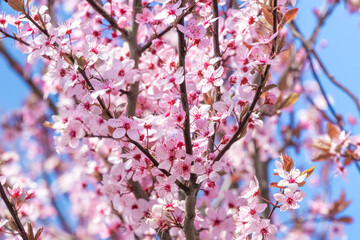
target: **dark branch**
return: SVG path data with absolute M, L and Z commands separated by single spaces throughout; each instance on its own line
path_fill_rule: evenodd
M 219 21 L 218 16 L 219 18 L 218 7 L 218 1 L 216 0 L 212 0 L 212 7 L 213 17 L 218 19 L 213 23 L 213 43 L 214 57 L 221 57 L 220 49 L 219 36 Z M 208 142 L 207 148 L 207 152 L 209 153 L 213 152 L 216 134 L 216 131 L 211 137 Z M 220 87 L 216 87 L 216 91 L 214 95 L 214 102 L 220 101 L 221 97 Z M 220 65 L 220 61 L 218 61 L 215 65 L 215 69 L 218 69 Z M 217 129 L 216 124 L 215 125 L 215 129 Z
M 186 79 L 184 79 L 184 80 L 180 85 L 180 90 L 182 107 L 185 112 L 186 116 L 185 118 L 183 131 L 185 144 L 186 152 L 188 154 L 192 155 L 192 144 L 190 130 L 190 121 L 189 106 L 187 93 L 186 84 Z M 182 31 L 177 30 L 178 36 L 178 45 L 179 63 L 179 67 L 182 67 L 184 71 L 184 76 L 185 74 L 185 62 L 186 50 L 184 33 L 180 32 Z M 179 25 L 184 25 L 184 16 L 182 16 L 179 21 Z M 182 5 L 180 6 L 183 6 L 183 2 Z
M 254 110 L 257 103 L 260 98 L 262 91 L 262 90 L 266 83 L 268 77 L 270 73 L 270 66 L 268 63 L 265 67 L 264 73 L 262 74 L 261 75 L 261 80 L 251 104 L 247 112 L 242 120 L 239 124 L 239 126 L 237 130 L 233 136 L 230 140 L 219 153 L 215 158 L 213 161 L 213 164 L 221 159 L 223 156 L 238 139 L 238 138 L 247 126 L 248 121 L 251 115 Z M 273 11 L 272 13 L 273 17 L 273 33 L 275 34 L 277 30 L 277 0 L 274 0 Z M 275 56 L 276 47 L 275 49 L 277 38 L 274 38 L 272 50 L 272 58 L 276 57 Z
M 17 214 L 17 212 L 13 205 L 10 202 L 5 192 L 2 184 L 0 184 L 0 193 L 1 197 L 3 200 L 13 219 L 17 227 L 21 237 L 24 239 L 22 240 L 28 240 L 28 238 L 24 228 Z
M 242 121 L 241 121 L 237 130 L 233 136 L 230 140 L 219 153 L 215 158 L 213 161 L 213 163 L 220 160 L 223 156 L 238 139 L 238 138 L 245 128 L 251 115 L 254 110 L 258 100 L 259 100 L 262 92 L 262 90 L 265 85 L 267 76 L 268 76 L 270 68 L 270 65 L 266 65 L 264 74 L 261 77 L 261 81 L 258 87 L 249 109 L 246 114 Z

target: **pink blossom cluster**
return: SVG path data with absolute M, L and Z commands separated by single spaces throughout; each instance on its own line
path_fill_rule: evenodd
M 26 150 L 27 162 L 19 159 L 24 157 L 10 151 L 1 150 L 0 183 L 7 178 L 6 192 L 22 221 L 31 221 L 39 230 L 42 223 L 56 219 L 60 224 L 44 227 L 37 239 L 57 239 L 58 235 L 79 239 L 196 239 L 274 239 L 284 225 L 276 223 L 272 216 L 277 207 L 281 212 L 298 209 L 305 194 L 300 188 L 305 184 L 304 180 L 312 174 L 313 168 L 301 172 L 285 154 L 275 164 L 275 175 L 282 178 L 269 186 L 280 188 L 274 195 L 275 204 L 264 191 L 270 184 L 261 184 L 268 177 L 258 172 L 267 168 L 267 162 L 275 158 L 289 146 L 297 147 L 296 130 L 282 124 L 278 117 L 282 112 L 294 114 L 293 105 L 299 97 L 297 84 L 286 89 L 285 85 L 296 78 L 294 72 L 278 85 L 271 73 L 285 72 L 284 62 L 290 61 L 290 54 L 284 50 L 290 32 L 284 25 L 296 17 L 295 1 L 277 0 L 275 8 L 267 1 L 245 1 L 243 5 L 230 7 L 227 1 L 131 1 L 60 1 L 72 15 L 61 23 L 52 10 L 41 2 L 24 4 L 23 0 L 9 0 L 9 6 L 21 14 L 16 16 L 4 14 L 0 19 L 1 34 L 14 40 L 16 47 L 27 56 L 27 70 L 31 71 L 31 66 L 40 65 L 44 71 L 32 79 L 39 95 L 31 95 L 24 104 L 23 108 L 4 117 L 2 138 L 10 143 L 19 142 Z M 330 126 L 327 134 L 330 138 L 316 140 L 323 160 L 330 158 L 340 159 L 346 153 L 350 162 L 360 154 L 358 144 L 352 150 L 348 135 Z M 322 118 L 310 109 L 300 118 L 298 131 L 317 131 L 314 137 L 322 134 L 315 125 Z M 1 215 L 0 232 L 15 239 L 21 235 L 20 229 L 14 230 L 5 215 Z M 304 58 L 304 52 L 299 50 L 292 58 L 300 63 Z M 280 125 L 284 142 L 273 135 Z M 292 239 L 296 231 L 287 232 L 287 239 Z M 29 171 L 29 177 L 22 176 L 22 171 Z M 64 202 L 68 204 L 65 210 L 61 208 Z M 239 185 L 249 186 L 245 191 Z M 337 207 L 336 214 L 344 209 Z M 330 210 L 324 216 L 332 215 Z

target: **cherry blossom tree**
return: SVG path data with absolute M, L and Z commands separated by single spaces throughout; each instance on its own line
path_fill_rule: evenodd
M 328 0 L 325 8 L 316 12 L 318 23 L 309 39 L 305 38 L 296 22 L 298 10 L 295 0 L 229 0 L 171 1 L 113 0 L 45 1 L 4 0 L 9 10 L 0 15 L 0 34 L 4 40 L 13 43 L 13 50 L 0 44 L 0 52 L 32 90 L 21 108 L 2 117 L 0 156 L 0 193 L 3 204 L 0 213 L 0 234 L 5 239 L 37 240 L 42 239 L 248 239 L 324 239 L 345 236 L 344 225 L 352 223 L 352 217 L 342 213 L 350 203 L 344 191 L 334 202 L 326 198 L 327 181 L 333 170 L 345 178 L 348 167 L 359 167 L 360 151 L 360 137 L 346 131 L 345 124 L 357 124 L 353 117 L 347 121 L 335 111 L 317 72 L 322 71 L 330 81 L 347 94 L 360 112 L 360 105 L 357 96 L 335 79 L 320 58 L 315 47 L 320 30 L 340 2 Z M 318 167 L 300 162 L 287 155 L 291 149 L 308 152 L 313 161 L 323 161 Z M 308 72 L 313 73 L 314 85 L 305 85 L 301 77 Z M 12 55 L 12 51 L 20 51 L 26 60 L 24 67 Z M 357 1 L 346 1 L 346 6 L 351 13 L 359 9 Z M 320 190 L 309 197 L 304 187 L 309 185 Z M 312 175 L 315 170 L 322 179 L 318 181 Z

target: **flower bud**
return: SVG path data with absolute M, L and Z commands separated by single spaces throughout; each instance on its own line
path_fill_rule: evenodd
M 29 199 L 34 197 L 35 196 L 35 192 L 33 190 L 29 190 L 25 192 L 27 193 L 26 194 L 25 199 Z
M 232 39 L 228 42 L 227 47 L 231 49 L 235 48 L 235 41 L 236 40 Z
M 230 75 L 229 82 L 230 86 L 231 86 L 235 85 L 237 81 L 237 77 L 233 75 L 231 77 Z
M 209 153 L 208 156 L 208 160 L 212 160 L 215 159 L 216 155 L 215 153 Z
M 277 100 L 277 96 L 273 93 L 271 92 L 267 92 L 265 98 L 265 104 L 271 104 L 271 105 L 275 104 Z
M 245 77 L 243 77 L 240 82 L 241 85 L 244 85 L 248 83 L 248 79 Z
M 227 144 L 231 138 L 231 136 L 227 134 L 223 136 L 221 140 L 220 144 Z

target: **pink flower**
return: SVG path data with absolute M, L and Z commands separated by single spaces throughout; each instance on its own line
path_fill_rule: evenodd
M 190 38 L 197 39 L 203 39 L 206 33 L 206 29 L 201 24 L 197 24 L 196 20 L 194 19 L 190 19 L 187 23 L 186 27 L 182 25 L 178 24 L 177 27 L 179 30 Z
M 3 30 L 7 28 L 10 18 L 10 15 L 6 15 L 3 13 L 0 17 L 0 28 L 4 29 Z
M 282 203 L 282 205 L 280 207 L 280 211 L 285 211 L 289 209 L 298 209 L 299 207 L 298 201 L 299 202 L 301 202 L 305 196 L 305 193 L 301 191 L 296 191 L 296 189 L 286 188 L 284 190 L 284 194 L 280 193 L 278 193 L 274 194 L 274 198 L 280 203 Z
M 12 199 L 13 198 L 17 198 L 21 196 L 22 196 L 23 192 L 22 191 L 22 187 L 17 183 L 15 183 L 12 188 L 8 188 L 8 191 Z
M 109 48 L 102 44 L 98 43 L 95 37 L 91 35 L 87 35 L 86 38 L 86 43 L 84 47 L 85 51 L 85 56 L 89 62 L 90 65 L 93 64 L 99 59 L 106 61 L 110 60 L 109 59 L 109 54 L 108 56 Z
M 175 84 L 181 84 L 184 80 L 184 71 L 183 67 L 179 67 L 175 73 L 169 75 L 166 79 L 159 81 L 159 84 L 164 85 L 163 90 L 164 91 L 165 91 L 169 90 L 175 86 Z
M 113 135 L 114 138 L 121 138 L 127 134 L 131 140 L 138 141 L 139 139 L 139 134 L 137 129 L 135 125 L 133 120 L 125 117 L 121 117 L 118 119 L 112 119 L 108 120 L 108 125 L 114 128 L 116 128 L 112 135 Z
M 181 177 L 185 179 L 183 180 L 189 180 L 190 178 L 191 170 L 192 166 L 191 165 L 193 161 L 194 160 L 192 156 L 187 156 L 185 159 L 181 159 L 177 161 L 176 162 L 174 168 L 173 174 Z
M 27 190 L 26 193 L 25 199 L 30 199 L 34 197 L 35 195 L 35 194 L 34 190 Z
M 85 135 L 85 131 L 83 130 L 83 126 L 81 122 L 77 121 L 71 121 L 67 127 L 65 131 L 62 135 L 61 140 L 61 144 L 64 146 L 68 145 L 72 148 L 77 148 L 79 144 L 81 137 L 82 139 Z
M 195 105 L 190 110 L 190 114 L 191 122 L 201 119 L 208 119 L 209 115 L 209 113 L 211 106 L 209 105 L 202 105 L 199 107 Z
M 158 176 L 157 179 L 158 183 L 159 183 L 156 187 L 157 192 L 160 198 L 161 196 L 161 198 L 165 197 L 165 199 L 169 199 L 173 198 L 174 194 L 178 191 L 178 188 L 175 183 L 176 178 L 173 176 L 168 177 L 166 178 Z
M 255 175 L 254 177 L 254 181 L 252 181 L 250 182 L 249 187 L 245 192 L 246 193 L 242 195 L 242 197 L 247 198 L 252 198 L 259 195 L 259 183 Z
M 300 170 L 295 168 L 288 172 L 284 170 L 283 169 L 282 163 L 278 161 L 275 162 L 276 168 L 275 172 L 278 173 L 281 178 L 284 178 L 278 182 L 278 186 L 284 187 L 288 187 L 292 189 L 296 189 L 298 186 L 298 184 L 304 181 L 306 177 L 306 174 L 301 175 L 301 171 Z
M 234 222 L 232 217 L 228 217 L 226 211 L 223 207 L 221 207 L 217 209 L 212 208 L 208 208 L 206 211 L 206 223 L 204 223 L 204 225 L 210 228 L 213 239 L 217 239 L 220 235 L 222 231 L 231 232 L 233 231 Z
M 218 69 L 215 70 L 214 66 L 210 65 L 207 69 L 203 71 L 204 79 L 201 80 L 198 86 L 200 90 L 204 93 L 205 93 L 211 90 L 214 86 L 218 87 L 222 85 L 223 83 L 223 79 L 222 81 L 221 77 L 224 71 L 224 69 L 221 65 Z
M 334 221 L 330 224 L 329 231 L 329 235 L 330 239 L 346 239 L 345 228 L 344 224 L 340 222 Z
M 265 96 L 265 104 L 269 104 L 271 105 L 275 104 L 277 100 L 277 96 L 273 93 L 271 92 L 267 92 Z
M 254 111 L 251 115 L 251 116 L 248 121 L 248 128 L 253 129 L 254 129 L 256 125 L 257 126 L 261 128 L 262 126 L 263 128 L 263 122 L 260 118 L 259 113 L 254 113 Z
M 50 37 L 45 36 L 47 35 L 42 34 L 38 35 L 34 40 L 34 41 L 32 45 L 33 51 L 29 54 L 27 59 L 29 63 L 35 63 L 36 60 L 40 57 L 45 55 L 51 57 L 57 54 L 57 52 L 53 47 L 54 42 L 59 42 L 58 36 L 58 32 L 51 28 Z
M 184 9 L 185 9 L 184 7 L 180 8 L 181 1 L 178 1 L 173 5 L 168 4 L 163 6 L 164 9 L 152 19 L 157 20 L 163 20 L 164 23 L 169 24 L 174 22 L 178 16 L 180 16 Z
M 218 173 L 222 168 L 221 164 L 220 162 L 216 162 L 212 165 L 209 161 L 205 162 L 195 162 L 192 168 L 194 173 L 198 174 L 198 177 L 196 183 L 200 183 L 207 179 L 213 182 L 217 182 L 220 178 L 220 176 Z
M 256 220 L 260 220 L 259 212 L 260 213 L 261 213 L 267 208 L 267 204 L 263 203 L 261 203 L 259 204 L 256 199 L 252 199 L 254 200 L 250 200 L 246 206 L 241 206 L 239 210 L 239 218 L 241 222 L 247 222 Z
M 270 224 L 270 220 L 268 219 L 262 219 L 258 222 L 256 222 L 256 227 L 257 229 L 254 233 L 253 231 L 252 239 L 255 240 L 264 240 L 262 239 L 270 240 L 274 240 L 278 239 L 275 236 L 275 235 L 278 231 L 277 227 L 274 225 Z
M 134 73 L 135 73 L 133 69 L 134 67 L 134 62 L 131 58 L 131 60 L 126 59 L 122 61 L 116 60 L 118 59 L 113 59 L 113 62 L 110 69 L 104 73 L 104 78 L 114 79 L 114 86 L 119 88 L 121 87 L 125 87 L 124 81 L 128 82 L 129 83 L 133 83 L 135 80 Z

